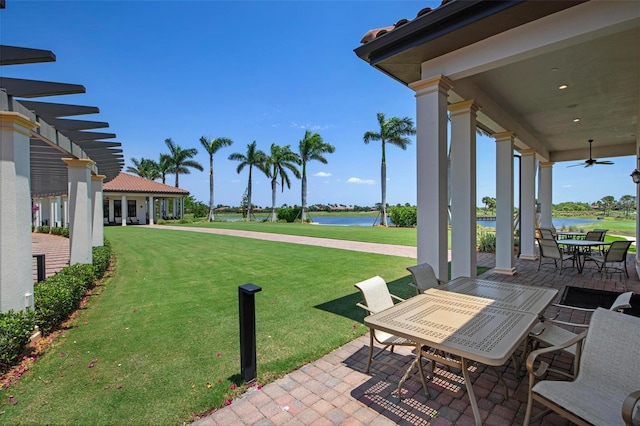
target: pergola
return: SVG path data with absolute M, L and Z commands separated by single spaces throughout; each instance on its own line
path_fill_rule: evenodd
M 354 52 L 372 66 L 415 91 L 417 136 L 418 261 L 432 264 L 439 278 L 447 280 L 447 189 L 451 186 L 452 258 L 452 277 L 476 275 L 475 207 L 476 203 L 476 129 L 481 129 L 496 139 L 497 244 L 496 273 L 515 274 L 513 246 L 514 176 L 513 154 L 521 155 L 521 204 L 520 240 L 521 258 L 536 259 L 534 229 L 536 196 L 541 204 L 541 226 L 551 227 L 552 175 L 554 163 L 589 158 L 589 138 L 598 141 L 593 146 L 593 157 L 638 156 L 640 144 L 639 112 L 640 106 L 640 3 L 636 1 L 445 1 L 437 9 L 422 9 L 413 20 L 402 19 L 390 26 L 369 31 Z M 451 128 L 451 180 L 447 176 L 448 124 Z M 540 173 L 536 194 L 536 169 Z
M 3 202 L 0 206 L 0 313 L 11 309 L 18 310 L 33 306 L 32 252 L 31 247 L 32 205 L 35 199 L 39 205 L 46 205 L 54 224 L 70 226 L 70 263 L 92 263 L 92 247 L 103 245 L 102 185 L 117 176 L 124 164 L 121 143 L 102 141 L 114 138 L 116 134 L 89 130 L 109 127 L 107 122 L 73 119 L 67 117 L 99 113 L 98 107 L 35 101 L 31 99 L 58 95 L 86 93 L 82 85 L 1 77 L 0 78 L 0 198 Z M 46 50 L 0 45 L 0 66 L 56 61 L 55 54 Z

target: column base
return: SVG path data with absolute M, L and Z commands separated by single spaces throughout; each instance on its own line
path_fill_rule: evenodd
M 514 275 L 517 273 L 516 268 L 512 268 L 514 267 L 510 268 L 494 268 L 493 271 L 494 273 L 506 275 Z
M 525 254 L 521 254 L 519 258 L 522 260 L 534 260 L 532 261 L 538 260 L 538 255 L 535 254 L 531 255 Z

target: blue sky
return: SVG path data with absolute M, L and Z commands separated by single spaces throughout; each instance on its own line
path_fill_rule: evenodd
M 5 9 L 0 11 L 0 36 L 2 44 L 52 50 L 58 61 L 50 63 L 0 67 L 3 76 L 83 84 L 87 94 L 59 96 L 37 100 L 98 106 L 101 114 L 76 118 L 107 121 L 123 147 L 127 167 L 131 158 L 156 158 L 167 150 L 164 140 L 169 137 L 183 148 L 199 148 L 197 159 L 206 170 L 180 176 L 180 186 L 190 191 L 198 200 L 208 203 L 208 157 L 200 146 L 199 137 L 229 137 L 235 142 L 231 147 L 221 149 L 215 156 L 215 204 L 238 205 L 247 182 L 247 170 L 237 174 L 237 163 L 226 159 L 233 152 L 245 153 L 247 144 L 257 140 L 258 148 L 268 153 L 271 143 L 290 144 L 295 151 L 306 129 L 316 132 L 336 147 L 336 152 L 327 156 L 329 163 L 310 162 L 308 166 L 308 204 L 325 203 L 372 205 L 380 201 L 380 146 L 376 143 L 365 145 L 361 139 L 367 130 L 377 130 L 376 113 L 416 119 L 414 92 L 360 60 L 353 51 L 367 30 L 390 25 L 402 18 L 413 19 L 420 8 L 438 6 L 440 1 L 45 1 L 7 0 Z M 569 201 L 594 202 L 605 196 L 635 195 L 635 187 L 628 175 L 635 167 L 634 157 L 614 158 L 615 166 L 568 167 L 564 163 L 554 166 L 554 203 Z M 405 151 L 392 146 L 387 149 L 387 201 L 391 204 L 416 203 L 415 140 Z M 483 196 L 495 196 L 495 145 L 491 138 L 478 138 L 478 206 Z M 263 207 L 272 204 L 269 178 L 259 173 L 254 175 L 253 202 Z M 300 181 L 293 179 L 291 189 L 278 190 L 277 204 L 300 204 Z M 166 182 L 173 185 L 175 178 L 171 175 Z

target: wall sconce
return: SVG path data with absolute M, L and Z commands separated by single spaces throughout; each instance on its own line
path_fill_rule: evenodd
M 640 182 L 640 171 L 637 169 L 635 169 L 631 174 L 630 176 L 632 177 L 634 183 L 639 184 Z

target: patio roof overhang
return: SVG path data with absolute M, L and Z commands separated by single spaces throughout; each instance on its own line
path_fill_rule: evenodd
M 635 155 L 640 104 L 640 50 L 640 4 L 636 2 L 613 1 L 605 2 L 562 1 L 542 2 L 516 1 L 504 2 L 482 1 L 451 1 L 355 49 L 356 54 L 371 65 L 406 85 L 435 75 L 445 75 L 453 81 L 454 87 L 449 93 L 449 102 L 454 103 L 466 99 L 474 99 L 481 107 L 478 117 L 478 126 L 488 133 L 515 131 L 517 150 L 534 149 L 542 160 L 555 162 L 583 160 L 589 156 L 587 140 L 594 139 L 593 156 L 597 158 Z M 558 89 L 563 84 L 568 85 L 565 90 Z
M 38 197 L 66 194 L 68 183 L 67 165 L 61 158 L 81 158 L 93 160 L 92 173 L 105 175 L 105 183 L 116 177 L 125 164 L 120 143 L 100 140 L 115 138 L 116 134 L 105 132 L 89 132 L 85 130 L 109 127 L 108 122 L 61 118 L 65 117 L 99 113 L 99 108 L 91 106 L 74 105 L 28 100 L 34 98 L 60 95 L 85 93 L 85 89 L 82 85 L 4 77 L 0 77 L 0 104 L 3 110 L 19 112 L 35 122 L 39 123 L 39 127 L 31 132 L 30 144 L 31 192 Z M 10 46 L 0 46 L 0 65 L 8 65 L 55 61 L 55 56 L 51 51 Z

